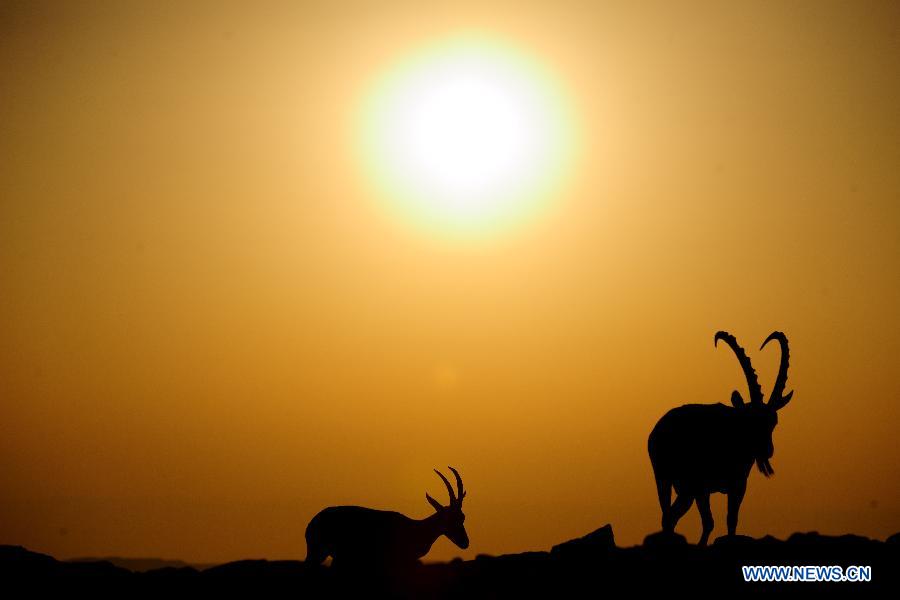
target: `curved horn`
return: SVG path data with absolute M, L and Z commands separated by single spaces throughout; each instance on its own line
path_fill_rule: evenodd
M 781 348 L 781 357 L 779 371 L 769 397 L 768 405 L 776 410 L 782 408 L 792 399 L 793 391 L 785 395 L 783 392 L 786 384 L 789 365 L 789 350 L 788 341 L 785 334 L 779 331 L 773 331 L 766 339 L 760 347 L 761 351 L 771 340 L 777 340 Z
M 453 473 L 455 477 L 457 486 L 457 501 L 461 504 L 466 494 L 461 477 L 456 469 L 451 466 L 447 466 Z
M 445 485 L 449 493 L 451 505 L 457 502 L 457 499 L 450 483 L 442 473 L 436 469 L 434 469 L 435 473 L 439 476 Z
M 737 342 L 734 336 L 724 331 L 718 331 L 715 335 L 713 344 L 717 347 L 717 343 L 720 339 L 726 342 L 732 349 L 737 357 L 746 377 L 750 394 L 750 402 L 762 404 L 763 400 L 762 392 L 758 380 L 757 375 L 752 365 L 743 348 Z

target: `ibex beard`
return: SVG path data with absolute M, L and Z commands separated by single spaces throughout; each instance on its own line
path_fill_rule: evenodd
M 736 354 L 748 382 L 750 402 L 746 403 L 738 391 L 732 393 L 730 407 L 720 403 L 713 405 L 691 404 L 672 409 L 660 419 L 649 436 L 648 447 L 662 513 L 662 530 L 672 534 L 678 521 L 696 500 L 702 523 L 702 533 L 699 543 L 705 546 L 714 525 L 709 502 L 710 493 L 718 492 L 727 494 L 727 529 L 730 537 L 736 534 L 739 509 L 745 494 L 747 481 L 754 462 L 766 478 L 774 473 L 770 461 L 774 453 L 772 435 L 777 422 L 777 411 L 790 402 L 793 392 L 783 395 L 789 364 L 788 338 L 781 332 L 774 332 L 762 343 L 761 350 L 772 340 L 777 340 L 782 348 L 779 372 L 767 403 L 763 401 L 763 395 L 749 358 L 731 334 L 720 330 L 715 334 L 714 341 L 724 340 Z M 670 499 L 673 487 L 677 495 L 674 504 Z

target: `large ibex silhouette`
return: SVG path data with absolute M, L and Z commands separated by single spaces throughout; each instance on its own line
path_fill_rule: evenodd
M 334 567 L 343 566 L 363 567 L 367 566 L 386 567 L 409 564 L 426 555 L 438 537 L 443 534 L 463 550 L 469 546 L 469 540 L 464 525 L 465 516 L 461 509 L 465 493 L 460 475 L 453 467 L 449 467 L 456 479 L 457 487 L 456 495 L 447 478 L 440 471 L 434 470 L 446 486 L 450 497 L 450 506 L 443 506 L 426 493 L 426 498 L 436 512 L 425 519 L 415 520 L 396 512 L 376 510 L 357 506 L 342 506 L 326 508 L 315 515 L 308 525 L 305 534 L 307 545 L 307 562 L 318 564 L 331 555 Z
M 793 392 L 784 394 L 789 362 L 788 340 L 783 332 L 775 331 L 767 337 L 760 349 L 773 340 L 777 340 L 781 348 L 780 366 L 768 403 L 764 403 L 761 389 L 749 358 L 731 334 L 720 330 L 714 337 L 715 346 L 721 340 L 727 343 L 735 353 L 746 377 L 751 401 L 746 404 L 738 391 L 733 392 L 731 398 L 732 408 L 721 403 L 713 405 L 689 404 L 672 409 L 659 420 L 649 436 L 648 448 L 662 511 L 662 530 L 667 533 L 673 532 L 678 521 L 696 500 L 702 523 L 702 533 L 699 543 L 705 545 L 714 525 L 709 502 L 710 494 L 716 492 L 727 493 L 727 529 L 730 536 L 735 535 L 739 511 L 746 489 L 746 483 L 754 462 L 766 477 L 774 473 L 769 461 L 774 452 L 772 434 L 777 422 L 777 411 L 790 402 Z M 671 504 L 671 493 L 673 487 L 678 495 Z

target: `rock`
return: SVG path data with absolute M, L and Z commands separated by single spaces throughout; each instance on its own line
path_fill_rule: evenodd
M 73 563 L 91 563 L 106 562 L 127 570 L 134 572 L 145 572 L 170 568 L 180 569 L 192 567 L 198 571 L 215 565 L 192 565 L 180 560 L 170 560 L 158 558 L 130 558 L 114 556 L 107 557 L 83 557 L 68 559 L 64 562 Z
M 555 546 L 551 549 L 551 555 L 557 558 L 564 558 L 569 559 L 602 554 L 606 554 L 615 549 L 615 544 L 613 531 L 610 524 L 607 524 L 602 527 L 582 537 L 559 544 Z
M 823 535 L 816 531 L 811 532 L 800 532 L 790 535 L 787 541 L 789 544 L 819 546 L 839 546 L 844 547 L 870 545 L 873 541 L 867 537 L 851 534 L 846 534 L 837 536 Z
M 757 539 L 744 535 L 736 534 L 734 535 L 726 535 L 716 538 L 713 543 L 714 546 L 748 546 L 757 543 Z
M 688 544 L 687 539 L 682 535 L 673 532 L 669 533 L 662 531 L 647 535 L 644 540 L 644 545 L 650 548 L 659 547 L 668 547 L 687 546 Z
M 768 534 L 758 540 L 759 542 L 770 545 L 774 545 L 783 544 L 784 542 L 778 538 Z

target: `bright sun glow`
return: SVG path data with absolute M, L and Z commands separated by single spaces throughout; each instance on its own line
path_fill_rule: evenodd
M 497 230 L 532 215 L 559 183 L 571 149 L 571 133 L 557 87 L 536 65 L 499 44 L 468 38 L 454 40 L 425 51 L 391 71 L 378 85 L 365 107 L 364 160 L 390 202 L 405 218 L 444 232 L 468 235 Z

